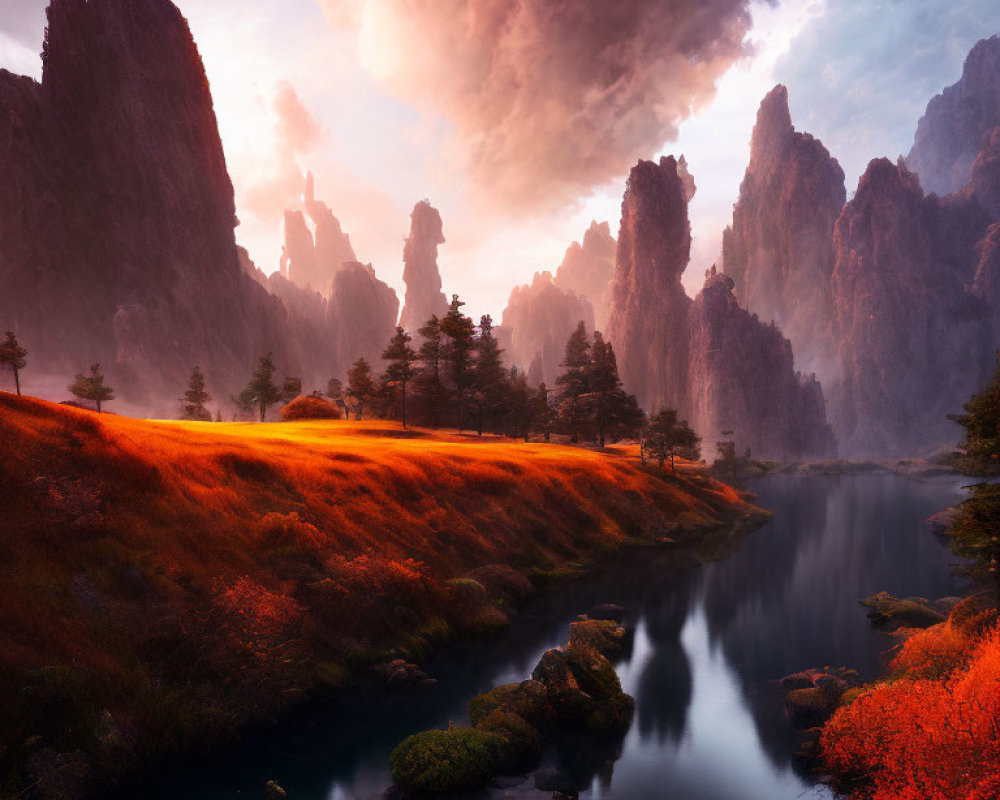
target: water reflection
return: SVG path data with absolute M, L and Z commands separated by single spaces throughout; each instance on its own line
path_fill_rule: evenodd
M 961 480 L 941 479 L 920 483 L 893 476 L 766 478 L 755 487 L 761 505 L 774 511 L 774 521 L 748 536 L 733 556 L 705 566 L 664 550 L 640 549 L 535 601 L 501 642 L 452 648 L 425 666 L 440 682 L 432 689 L 404 697 L 356 696 L 331 708 L 319 709 L 211 767 L 182 772 L 149 796 L 159 798 L 255 797 L 266 779 L 278 779 L 294 800 L 367 800 L 379 797 L 388 784 L 388 753 L 403 737 L 418 730 L 464 720 L 466 702 L 479 691 L 526 677 L 545 649 L 565 641 L 569 621 L 595 605 L 610 602 L 624 606 L 637 632 L 632 650 L 617 666 L 624 688 L 637 699 L 636 719 L 624 740 L 593 749 L 578 739 L 563 739 L 540 767 L 543 786 L 554 772 L 599 800 L 790 800 L 803 797 L 829 797 L 829 791 L 795 772 L 792 756 L 799 737 L 784 720 L 774 679 L 806 667 L 843 662 L 873 675 L 887 640 L 869 629 L 857 599 L 884 589 L 896 594 L 936 597 L 957 592 L 949 569 L 950 555 L 923 527 L 924 518 L 961 498 Z M 535 790 L 534 776 L 519 784 L 484 792 L 487 798 L 542 798 L 552 794 Z

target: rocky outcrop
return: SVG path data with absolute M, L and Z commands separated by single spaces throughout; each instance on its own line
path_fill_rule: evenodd
M 553 388 L 563 360 L 567 341 L 580 322 L 584 323 L 588 333 L 594 331 L 594 310 L 585 298 L 557 287 L 551 272 L 536 272 L 531 284 L 514 287 L 503 314 L 502 323 L 497 332 L 506 363 L 519 366 L 529 373 L 533 382 L 544 382 Z
M 49 7 L 41 83 L 0 71 L 0 263 L 0 318 L 31 349 L 33 369 L 27 380 L 64 387 L 82 367 L 100 360 L 119 398 L 117 408 L 176 413 L 174 400 L 196 363 L 203 367 L 211 393 L 222 397 L 245 380 L 256 358 L 271 349 L 286 369 L 297 368 L 284 346 L 284 309 L 241 268 L 234 238 L 234 201 L 205 72 L 185 19 L 169 0 L 54 0 Z
M 340 223 L 326 204 L 315 197 L 315 187 L 313 175 L 310 171 L 307 175 L 303 199 L 304 210 L 290 209 L 284 212 L 284 246 L 282 252 L 279 273 L 301 288 L 314 290 L 325 296 L 331 295 L 333 277 L 342 269 L 344 264 L 357 261 L 348 235 L 342 231 Z M 310 229 L 307 218 L 313 223 L 314 230 Z
M 969 181 L 974 163 L 992 129 L 1000 127 L 1000 35 L 976 43 L 967 57 L 960 80 L 932 99 L 918 125 L 913 146 L 906 160 L 907 168 L 917 174 L 923 189 L 943 196 L 963 189 Z
M 610 232 L 609 223 L 592 221 L 583 238 L 582 244 L 574 242 L 569 246 L 555 276 L 555 284 L 557 288 L 585 298 L 593 308 L 594 324 L 597 330 L 604 331 L 609 318 L 611 301 L 611 280 L 614 272 L 617 244 Z
M 622 214 L 612 291 L 612 304 L 607 333 L 618 357 L 621 376 L 627 390 L 635 394 L 642 407 L 654 411 L 664 408 L 682 409 L 687 404 L 687 318 L 691 302 L 679 280 L 689 261 L 691 242 L 685 184 L 674 157 L 662 157 L 659 162 L 640 161 L 630 172 L 622 205 Z
M 442 290 L 442 282 L 437 262 L 438 246 L 444 243 L 443 226 L 439 212 L 427 200 L 416 203 L 411 214 L 411 227 L 409 235 L 405 242 L 403 255 L 404 265 L 403 279 L 406 285 L 405 301 L 400 320 L 401 327 L 414 334 L 434 315 L 443 318 L 448 310 L 448 302 Z
M 762 457 L 781 459 L 831 456 L 837 450 L 826 416 L 823 392 L 814 376 L 806 377 L 794 371 L 792 345 L 774 324 L 765 324 L 739 305 L 733 293 L 734 281 L 726 275 L 711 274 L 691 308 L 689 384 L 690 423 L 709 446 L 715 441 L 733 439 L 741 456 L 745 450 Z
M 995 334 L 1000 331 L 1000 223 L 994 223 L 990 227 L 986 236 L 980 244 L 977 268 L 972 287 L 972 293 L 981 304 L 986 314 L 990 328 Z
M 787 90 L 779 84 L 762 100 L 751 142 L 751 156 L 734 210 L 732 225 L 723 234 L 724 272 L 735 280 L 737 292 L 744 306 L 766 321 L 774 321 L 793 344 L 799 368 L 809 372 L 825 369 L 832 330 L 832 305 L 828 283 L 834 266 L 833 228 L 845 201 L 844 172 L 818 139 L 794 130 L 789 112 Z
M 381 355 L 394 332 L 399 312 L 399 302 L 394 290 L 384 282 L 378 279 L 372 266 L 355 262 L 344 264 L 334 278 L 327 316 L 337 332 L 338 364 L 349 365 L 361 357 L 365 357 L 377 372 L 381 369 Z
M 989 372 L 993 344 L 986 309 L 966 287 L 973 282 L 978 253 L 990 250 L 976 247 L 987 231 L 988 217 L 975 200 L 963 194 L 943 199 L 924 195 L 916 176 L 903 165 L 879 158 L 871 163 L 837 223 L 835 234 L 836 264 L 831 283 L 837 318 L 839 380 L 829 388 L 833 423 L 842 444 L 851 454 L 912 454 L 955 439 L 955 430 L 945 415 L 956 412 Z M 988 291 L 987 266 L 981 285 L 984 298 Z

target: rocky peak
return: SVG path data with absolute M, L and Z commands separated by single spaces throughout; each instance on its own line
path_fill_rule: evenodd
M 618 355 L 623 382 L 645 408 L 655 410 L 666 407 L 678 409 L 684 400 L 687 366 L 686 339 L 687 313 L 690 302 L 680 282 L 689 259 L 691 240 L 685 185 L 675 158 L 669 155 L 658 162 L 640 161 L 631 171 L 624 194 L 612 293 L 612 305 L 607 335 Z
M 961 190 L 969 181 L 975 160 L 993 129 L 1000 126 L 1000 35 L 977 42 L 967 56 L 960 79 L 931 100 L 917 127 L 913 146 L 906 160 L 909 168 L 918 174 L 925 191 L 945 195 Z
M 438 246 L 444 242 L 442 217 L 427 199 L 416 203 L 411 214 L 411 227 L 409 235 L 405 242 L 403 254 L 404 266 L 403 278 L 406 285 L 405 301 L 399 325 L 414 333 L 427 322 L 433 314 L 443 318 L 448 309 L 447 299 L 442 291 L 442 282 L 437 262 Z
M 617 242 L 611 234 L 609 223 L 592 221 L 583 238 L 582 244 L 574 242 L 570 245 L 556 274 L 555 283 L 558 288 L 585 297 L 594 308 L 594 323 L 599 331 L 605 329 L 610 311 L 610 290 L 615 261 Z
M 774 320 L 792 340 L 800 368 L 818 372 L 826 361 L 834 325 L 829 293 L 829 278 L 834 266 L 833 227 L 846 199 L 843 171 L 821 142 L 810 135 L 795 131 L 789 115 L 787 89 L 779 84 L 762 100 L 751 142 L 751 157 L 733 213 L 733 223 L 723 234 L 724 271 L 736 281 L 737 290 L 745 306 L 765 320 Z
M 315 227 L 315 264 L 317 272 L 314 277 L 317 289 L 325 293 L 329 290 L 330 279 L 348 262 L 356 262 L 357 258 L 348 234 L 342 230 L 341 223 L 324 201 L 316 200 L 314 179 L 312 173 L 308 171 L 304 195 L 304 210 Z

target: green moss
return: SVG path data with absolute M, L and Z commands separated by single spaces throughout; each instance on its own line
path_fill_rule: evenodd
M 489 714 L 476 725 L 477 730 L 500 735 L 506 743 L 501 753 L 499 767 L 513 768 L 540 755 L 540 732 L 518 715 L 498 709 Z
M 507 740 L 500 734 L 474 728 L 427 731 L 408 737 L 390 755 L 393 779 L 397 784 L 407 790 L 432 794 L 444 794 L 469 790 L 485 785 L 497 770 L 510 746 Z
M 545 687 L 536 681 L 526 681 L 519 684 L 508 684 L 479 695 L 472 699 L 469 704 L 469 715 L 473 724 L 477 725 L 496 711 L 517 715 L 533 726 L 542 728 L 550 726 L 554 721 L 554 712 L 549 704 Z

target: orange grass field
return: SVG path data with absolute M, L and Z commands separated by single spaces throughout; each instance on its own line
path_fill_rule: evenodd
M 623 452 L 600 453 L 581 448 L 415 430 L 403 433 L 397 423 L 328 421 L 263 424 L 157 422 L 89 412 L 0 392 L 0 711 L 6 720 L 0 737 L 0 759 L 19 766 L 12 783 L 40 780 L 80 752 L 85 775 L 225 735 L 249 721 L 272 716 L 308 692 L 345 684 L 352 669 L 395 655 L 419 656 L 450 635 L 484 632 L 504 623 L 504 611 L 539 580 L 558 575 L 631 540 L 694 539 L 701 532 L 758 513 L 728 487 L 692 473 L 657 473 Z

